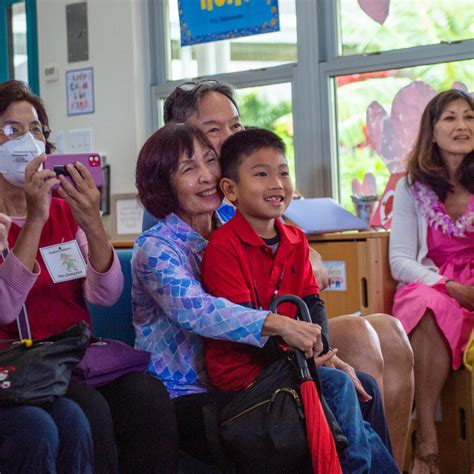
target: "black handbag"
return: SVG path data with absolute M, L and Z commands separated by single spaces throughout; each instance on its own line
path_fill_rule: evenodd
M 234 398 L 223 407 L 213 404 L 203 407 L 207 439 L 214 459 L 224 473 L 251 474 L 265 472 L 273 472 L 281 474 L 304 474 L 313 472 L 308 443 L 304 411 L 299 388 L 302 380 L 313 379 L 319 392 L 323 409 L 334 438 L 338 452 L 344 451 L 347 446 L 347 441 L 330 409 L 321 395 L 319 377 L 316 367 L 309 369 L 303 354 L 299 351 L 283 353 L 273 337 L 267 344 L 265 358 L 273 361 L 263 369 L 256 380 L 246 389 L 236 393 Z M 307 320 L 309 315 L 306 305 L 301 299 L 290 295 L 282 295 L 273 302 L 271 308 L 275 312 L 280 303 L 285 301 L 294 303 L 300 308 L 300 318 Z
M 7 406 L 28 404 L 39 405 L 53 401 L 60 396 L 64 396 L 69 384 L 72 369 L 82 358 L 88 346 L 91 333 L 85 322 L 81 321 L 63 332 L 48 338 L 36 341 L 16 342 L 6 349 L 0 351 L 0 406 Z
M 291 473 L 298 474 L 313 473 L 308 446 L 303 407 L 298 389 L 299 383 L 296 369 L 288 357 L 282 357 L 265 368 L 254 383 L 248 388 L 240 393 L 220 411 L 218 418 L 220 440 L 226 457 L 237 473 L 261 473 L 263 465 L 266 472 Z

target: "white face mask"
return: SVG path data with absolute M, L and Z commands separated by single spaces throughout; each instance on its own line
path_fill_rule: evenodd
M 45 146 L 43 142 L 35 139 L 32 134 L 28 132 L 20 138 L 6 141 L 4 144 L 0 145 L 0 172 L 7 181 L 14 186 L 23 187 L 25 180 L 25 168 L 34 158 L 45 152 Z

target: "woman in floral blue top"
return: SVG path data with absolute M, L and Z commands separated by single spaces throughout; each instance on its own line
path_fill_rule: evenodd
M 222 197 L 218 188 L 220 168 L 216 153 L 201 131 L 185 124 L 169 124 L 152 135 L 143 147 L 138 158 L 136 182 L 140 198 L 147 210 L 159 218 L 158 223 L 138 237 L 134 249 L 132 264 L 133 283 L 132 298 L 137 347 L 151 352 L 152 356 L 148 371 L 163 381 L 175 402 L 181 446 L 200 459 L 209 459 L 200 407 L 218 399 L 224 399 L 229 395 L 210 391 L 204 363 L 202 336 L 254 345 L 261 348 L 269 336 L 281 336 L 288 345 L 302 349 L 309 359 L 321 343 L 321 328 L 317 325 L 295 320 L 265 311 L 252 310 L 209 295 L 203 289 L 200 282 L 200 263 L 210 234 L 219 224 L 215 211 L 221 205 Z

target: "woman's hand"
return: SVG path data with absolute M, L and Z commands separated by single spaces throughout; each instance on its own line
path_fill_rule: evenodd
M 7 216 L 4 214 L 0 213 L 0 254 L 4 249 L 8 248 L 8 235 L 11 224 L 11 219 Z
M 341 370 L 347 374 L 351 379 L 358 395 L 359 399 L 364 402 L 371 400 L 372 398 L 365 390 L 362 384 L 358 378 L 355 371 L 353 367 L 341 360 L 336 354 L 326 366 L 335 368 Z
M 100 193 L 90 173 L 82 163 L 78 162 L 74 164 L 68 164 L 66 168 L 74 184 L 71 184 L 64 176 L 60 175 L 59 178 L 61 186 L 58 190 L 58 195 L 68 203 L 78 225 L 83 229 L 86 234 L 90 231 L 98 227 L 103 227 L 100 214 Z
M 450 279 L 446 284 L 446 289 L 449 295 L 457 300 L 461 306 L 463 306 L 469 310 L 474 312 L 474 286 L 464 285 L 458 283 Z
M 27 204 L 27 222 L 34 224 L 38 224 L 42 227 L 49 217 L 49 213 L 51 201 L 52 188 L 59 183 L 55 173 L 51 170 L 47 169 L 39 170 L 40 166 L 46 161 L 46 155 L 42 154 L 31 161 L 27 166 L 25 170 L 25 178 L 24 191 Z
M 270 313 L 265 320 L 262 331 L 262 336 L 280 336 L 289 346 L 300 350 L 304 352 L 306 358 L 310 358 L 321 353 L 323 346 L 321 334 L 321 328 L 319 325 L 297 320 L 284 316 L 278 314 Z
M 46 155 L 42 154 L 31 161 L 27 166 L 25 170 L 25 179 L 24 190 L 27 207 L 26 219 L 24 224 L 12 250 L 14 254 L 30 272 L 34 271 L 35 267 L 35 261 L 41 235 L 44 225 L 48 219 L 50 210 L 52 187 L 60 183 L 55 174 L 52 170 L 47 169 L 39 170 L 40 167 L 46 159 Z
M 61 186 L 58 190 L 58 194 L 68 203 L 75 219 L 80 228 L 85 232 L 87 238 L 89 254 L 89 262 L 96 271 L 100 273 L 106 273 L 110 268 L 113 261 L 113 251 L 105 231 L 100 214 L 100 193 L 90 173 L 82 163 L 76 162 L 74 165 L 70 164 L 65 166 L 74 183 L 74 186 L 62 175 L 59 177 Z

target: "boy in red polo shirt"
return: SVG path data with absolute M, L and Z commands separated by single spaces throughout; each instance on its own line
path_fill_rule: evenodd
M 221 154 L 222 179 L 220 184 L 226 198 L 237 206 L 236 216 L 225 225 L 214 232 L 204 255 L 201 269 L 204 287 L 212 294 L 225 297 L 232 302 L 255 308 L 268 309 L 273 298 L 281 294 L 292 294 L 303 298 L 308 305 L 314 322 L 322 325 L 324 352 L 327 352 L 327 320 L 322 302 L 319 298 L 319 286 L 313 274 L 309 257 L 309 247 L 304 233 L 295 227 L 283 224 L 279 219 L 290 203 L 293 195 L 293 188 L 285 155 L 285 147 L 279 137 L 269 131 L 261 129 L 249 129 L 233 136 L 226 142 Z M 206 364 L 211 383 L 220 390 L 235 391 L 243 389 L 254 381 L 268 360 L 264 350 L 243 344 L 208 339 L 205 344 Z M 283 304 L 278 309 L 279 313 L 294 318 L 296 309 L 294 305 Z
M 328 350 L 327 337 L 328 333 L 327 320 L 323 302 L 319 298 L 319 288 L 313 274 L 309 258 L 309 247 L 306 237 L 298 228 L 281 223 L 280 218 L 292 199 L 293 190 L 283 143 L 274 133 L 261 129 L 250 129 L 233 134 L 223 145 L 220 159 L 222 171 L 220 186 L 226 198 L 238 207 L 236 216 L 214 232 L 204 254 L 201 270 L 203 285 L 212 294 L 226 298 L 235 303 L 267 310 L 273 298 L 281 294 L 293 294 L 303 298 L 308 305 L 312 321 L 322 326 L 323 356 L 319 356 L 319 364 L 329 359 L 336 353 Z M 339 456 L 344 473 L 360 474 L 370 472 L 399 473 L 398 469 L 389 450 L 369 424 L 364 422 L 352 381 L 343 371 L 321 366 L 319 373 L 325 399 L 348 440 L 348 448 Z M 263 368 L 278 356 L 266 350 L 243 344 L 207 339 L 205 343 L 206 364 L 210 380 L 219 390 L 236 391 L 246 388 L 257 378 Z M 279 314 L 295 318 L 295 306 L 283 303 L 278 309 Z M 386 432 L 386 427 L 382 409 L 381 420 Z

